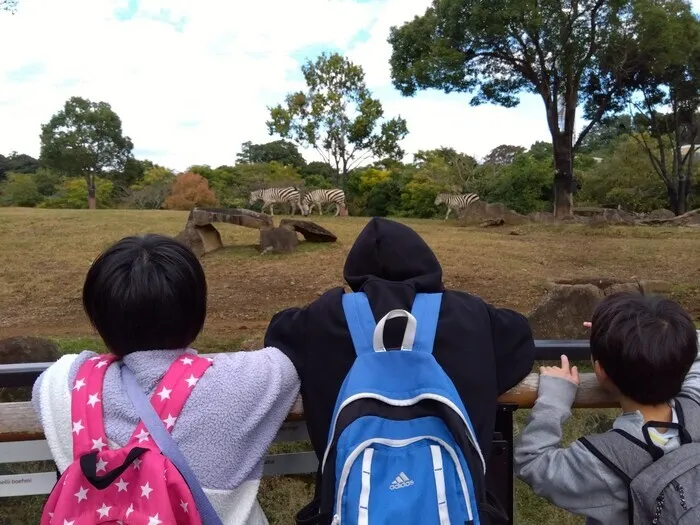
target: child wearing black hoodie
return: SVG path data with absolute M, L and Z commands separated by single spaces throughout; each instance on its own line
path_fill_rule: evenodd
M 479 298 L 465 292 L 445 290 L 442 281 L 442 269 L 432 250 L 417 233 L 405 225 L 382 218 L 372 218 L 359 235 L 346 259 L 343 276 L 353 292 L 365 292 L 377 321 L 394 308 L 410 310 L 416 293 L 443 293 L 433 355 L 454 384 L 468 411 L 484 457 L 489 458 L 495 423 L 497 397 L 521 381 L 530 371 L 534 362 L 535 348 L 531 330 L 525 317 L 515 311 L 495 308 Z M 278 313 L 272 319 L 265 337 L 265 345 L 279 348 L 294 364 L 302 383 L 301 392 L 310 439 L 317 457 L 323 458 L 335 403 L 341 386 L 356 356 L 342 306 L 343 287 L 329 290 L 305 308 L 291 308 Z M 384 333 L 387 347 L 399 347 L 407 323 L 404 319 L 391 319 L 386 324 Z

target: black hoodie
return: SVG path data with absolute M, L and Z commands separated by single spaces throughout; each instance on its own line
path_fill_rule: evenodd
M 497 397 L 522 380 L 530 371 L 534 361 L 535 349 L 531 330 L 525 317 L 511 310 L 494 308 L 479 298 L 464 292 L 445 290 L 442 283 L 442 269 L 433 252 L 419 235 L 407 226 L 385 219 L 373 218 L 359 235 L 348 255 L 344 269 L 344 276 L 352 291 L 366 293 L 377 321 L 394 308 L 410 310 L 416 293 L 443 292 L 443 296 L 433 355 L 454 383 L 468 411 L 485 458 L 489 458 L 495 422 Z M 355 353 L 342 308 L 343 288 L 334 288 L 304 308 L 293 308 L 280 312 L 273 317 L 265 337 L 265 345 L 277 347 L 285 353 L 294 364 L 301 379 L 301 392 L 308 429 L 312 445 L 319 458 L 323 457 L 335 402 L 341 385 L 355 358 Z M 386 348 L 399 348 L 405 327 L 406 319 L 392 319 L 385 326 Z

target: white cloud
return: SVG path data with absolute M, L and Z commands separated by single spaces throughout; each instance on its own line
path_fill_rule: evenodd
M 38 156 L 40 126 L 73 95 L 109 102 L 122 119 L 125 133 L 132 137 L 139 155 L 180 170 L 194 163 L 232 164 L 242 141 L 272 141 L 266 130 L 267 106 L 279 103 L 287 92 L 300 88 L 299 62 L 325 49 L 341 49 L 366 70 L 368 86 L 381 97 L 388 117 L 400 114 L 408 119 L 410 133 L 403 146 L 409 152 L 446 144 L 481 157 L 500 143 L 524 144 L 549 139 L 540 102 L 528 96 L 520 108 L 508 110 L 491 106 L 470 109 L 465 96 L 423 93 L 414 98 L 402 98 L 391 86 L 388 62 L 391 50 L 386 40 L 391 26 L 398 25 L 423 12 L 431 0 L 302 0 L 259 0 L 255 2 L 224 2 L 213 0 L 20 0 L 16 15 L 0 14 L 0 154 L 14 150 Z

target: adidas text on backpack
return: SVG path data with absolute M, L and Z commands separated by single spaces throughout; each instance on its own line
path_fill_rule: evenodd
M 619 429 L 596 435 L 579 438 L 582 444 L 626 483 L 629 494 L 629 525 L 700 525 L 700 405 L 693 399 L 681 395 L 674 400 L 679 423 L 671 423 L 648 421 L 643 428 L 644 442 Z M 666 453 L 652 442 L 648 428 L 678 429 L 681 447 Z
M 71 411 L 74 462 L 64 471 L 46 502 L 40 521 L 40 525 L 83 525 L 108 524 L 135 525 L 199 525 L 203 523 L 192 493 L 181 473 L 161 451 L 143 423 L 139 422 L 131 438 L 124 448 L 109 449 L 104 426 L 102 403 L 102 388 L 106 369 L 117 357 L 110 355 L 91 358 L 80 367 L 72 390 Z M 157 387 L 150 403 L 163 423 L 163 429 L 172 430 L 189 395 L 197 381 L 211 364 L 208 359 L 185 353 L 174 362 Z
M 332 516 L 332 525 L 480 525 L 480 512 L 485 490 L 485 463 L 467 412 L 453 384 L 432 354 L 442 294 L 417 294 L 411 313 L 403 310 L 391 311 L 376 324 L 366 294 L 350 293 L 343 296 L 343 306 L 357 357 L 339 392 L 322 466 L 320 497 L 320 516 Z M 387 351 L 383 342 L 384 325 L 388 319 L 406 317 L 407 325 L 400 351 Z

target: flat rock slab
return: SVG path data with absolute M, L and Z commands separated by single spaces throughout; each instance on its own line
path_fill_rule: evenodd
M 282 219 L 280 223 L 281 227 L 293 228 L 296 232 L 301 233 L 305 240 L 311 242 L 337 242 L 337 236 L 328 230 L 317 224 L 311 221 L 291 219 Z
M 272 218 L 268 215 L 250 210 L 237 208 L 196 208 L 190 212 L 188 220 L 197 226 L 204 226 L 216 222 L 221 222 L 258 229 L 273 226 Z
M 263 253 L 280 253 L 291 252 L 295 250 L 299 241 L 296 233 L 292 228 L 285 226 L 266 228 L 260 230 L 260 248 Z

